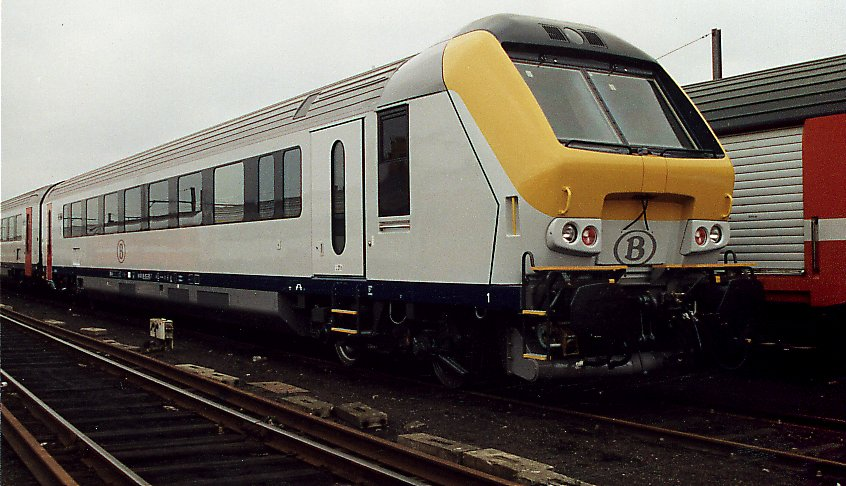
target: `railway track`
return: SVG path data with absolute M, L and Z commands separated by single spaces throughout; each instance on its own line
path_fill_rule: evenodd
M 785 412 L 764 411 L 746 408 L 741 405 L 726 407 L 715 405 L 686 403 L 683 398 L 674 403 L 670 400 L 656 400 L 674 405 L 679 409 L 668 413 L 689 415 L 690 419 L 669 425 L 654 409 L 651 417 L 611 410 L 607 412 L 586 411 L 584 406 L 554 406 L 549 403 L 561 403 L 548 396 L 536 400 L 514 399 L 514 396 L 526 396 L 524 384 L 516 387 L 503 387 L 504 391 L 490 390 L 486 392 L 472 391 L 460 391 L 455 393 L 471 395 L 488 402 L 509 405 L 515 409 L 534 410 L 549 416 L 569 417 L 578 421 L 608 425 L 620 430 L 630 430 L 640 437 L 645 435 L 688 445 L 694 450 L 707 449 L 733 456 L 747 457 L 751 460 L 781 462 L 807 470 L 809 475 L 840 478 L 846 476 L 846 456 L 844 446 L 844 419 Z M 282 352 L 320 366 L 342 368 L 335 362 L 294 353 Z M 368 376 L 383 375 L 386 379 L 413 382 L 418 385 L 424 384 L 418 380 L 368 368 Z M 753 434 L 733 433 L 724 424 L 750 423 Z M 817 436 L 800 440 L 771 441 L 772 436 L 796 436 L 801 434 Z M 701 427 L 691 429 L 689 422 L 715 424 L 714 431 Z M 769 429 L 768 437 L 755 436 L 754 431 Z M 444 393 L 442 388 L 429 384 L 432 388 Z M 822 435 L 829 439 L 819 439 Z
M 22 432 L 28 421 L 35 429 L 48 427 L 56 438 L 54 451 L 38 450 L 20 454 L 28 463 L 52 454 L 58 458 L 40 469 L 35 475 L 49 474 L 43 471 L 65 469 L 66 474 L 81 476 L 80 484 L 91 484 L 90 471 L 95 470 L 103 482 L 125 484 L 177 484 L 181 482 L 225 484 L 330 484 L 343 480 L 371 484 L 509 484 L 505 480 L 418 452 L 207 379 L 128 350 L 124 350 L 4 309 L 2 315 L 3 381 L 7 383 L 4 395 L 4 436 L 9 417 L 16 416 Z M 24 434 L 17 447 L 38 443 Z M 40 410 L 27 418 L 27 410 Z M 81 463 L 89 467 L 73 471 Z

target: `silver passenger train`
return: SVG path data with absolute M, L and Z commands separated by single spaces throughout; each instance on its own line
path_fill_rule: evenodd
M 611 34 L 588 26 L 530 17 L 497 14 L 472 23 L 447 40 L 409 58 L 355 76 L 149 150 L 3 204 L 2 258 L 5 276 L 36 276 L 60 287 L 122 299 L 150 299 L 175 304 L 266 315 L 300 335 L 329 339 L 345 363 L 353 363 L 366 351 L 400 352 L 431 361 L 444 384 L 457 385 L 476 372 L 499 368 L 525 379 L 642 372 L 699 352 L 737 349 L 761 289 L 746 265 L 712 263 L 728 241 L 734 172 L 718 141 L 690 101 L 653 58 Z M 29 213 L 25 271 L 6 236 L 7 215 Z

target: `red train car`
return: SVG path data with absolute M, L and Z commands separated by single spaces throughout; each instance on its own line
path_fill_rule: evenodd
M 723 258 L 754 261 L 769 302 L 786 304 L 769 306 L 772 314 L 807 328 L 810 321 L 831 323 L 846 329 L 846 55 L 842 55 L 688 86 L 686 91 L 711 124 L 735 165 L 736 181 L 733 204 L 731 241 Z M 825 316 L 829 319 L 796 319 L 801 318 Z

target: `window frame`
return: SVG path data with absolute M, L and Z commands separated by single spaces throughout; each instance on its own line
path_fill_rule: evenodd
M 195 171 L 177 176 L 177 191 L 176 195 L 177 211 L 177 227 L 192 227 L 204 225 L 204 207 L 202 199 L 204 184 L 203 171 Z M 182 201 L 180 198 L 181 190 L 181 184 L 184 178 L 195 176 L 199 179 L 199 184 L 191 184 L 190 187 L 200 189 L 194 192 L 194 207 L 195 211 L 183 211 L 180 205 L 184 203 L 190 204 L 190 201 Z
M 247 192 L 246 187 L 247 179 L 245 171 L 245 161 L 241 160 L 214 167 L 212 170 L 212 185 L 213 189 L 212 204 L 212 224 L 218 225 L 245 222 L 246 220 L 246 208 L 247 202 L 246 198 Z M 217 208 L 218 204 L 218 193 L 217 188 L 218 176 L 217 172 L 219 170 L 240 165 L 241 183 L 241 210 L 240 219 L 232 219 L 218 220 Z
M 410 138 L 410 119 L 408 105 L 406 104 L 381 111 L 377 113 L 377 132 L 378 136 L 377 163 L 377 213 L 379 218 L 409 217 L 411 213 L 410 158 L 411 149 Z M 396 119 L 404 119 L 405 125 L 406 151 L 403 157 L 386 158 L 383 150 L 385 141 L 385 122 Z M 387 168 L 389 164 L 404 164 L 404 172 L 398 177 L 383 180 L 380 176 L 381 171 Z M 387 202 L 394 192 L 399 192 L 400 203 L 395 207 L 388 207 Z M 397 181 L 405 186 L 395 187 L 389 187 L 388 181 L 395 185 Z
M 85 213 L 84 236 L 92 236 L 100 234 L 103 234 L 104 229 L 103 218 L 103 196 L 101 195 L 85 199 Z M 92 231 L 89 221 L 89 209 L 91 200 L 96 200 L 98 205 L 97 210 L 97 214 L 95 215 L 97 224 L 95 224 Z
M 144 185 L 136 185 L 123 190 L 123 220 L 124 232 L 129 233 L 136 232 L 144 230 L 145 213 L 144 208 L 145 204 L 144 189 Z M 136 221 L 130 222 L 126 213 L 127 205 L 126 206 L 127 198 L 127 194 L 137 188 L 139 192 L 138 210 L 141 211 L 136 223 Z M 130 229 L 130 225 L 137 226 L 137 228 Z
M 343 254 L 346 244 L 346 177 L 346 154 L 344 143 L 340 140 L 336 140 L 332 145 L 330 155 L 330 188 L 329 195 L 330 199 L 329 203 L 330 217 L 330 231 L 332 246 L 334 253 L 339 256 Z M 338 169 L 340 169 L 340 180 L 343 185 L 336 185 L 336 181 L 339 179 Z M 336 156 L 338 153 L 338 148 L 340 148 L 340 165 Z
M 121 213 L 121 203 L 123 200 L 123 190 L 108 193 L 103 195 L 103 234 L 114 234 L 123 232 L 123 219 Z M 116 210 L 116 218 L 111 224 L 107 220 L 108 213 L 106 207 L 106 198 L 113 195 L 115 196 Z M 109 231 L 110 228 L 115 228 L 113 231 Z
M 168 179 L 164 179 L 146 184 L 148 197 L 146 198 L 147 212 L 146 216 L 147 226 L 150 230 L 170 229 L 170 199 L 170 184 Z M 156 201 L 159 203 L 164 203 L 165 207 L 165 214 L 153 216 L 152 211 L 151 212 L 153 203 L 151 193 L 151 187 L 160 185 L 164 185 L 165 191 L 165 201 Z

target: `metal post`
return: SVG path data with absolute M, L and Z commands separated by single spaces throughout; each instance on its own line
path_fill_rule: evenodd
M 714 80 L 722 79 L 722 61 L 721 38 L 721 29 L 714 28 L 711 32 L 712 44 L 712 75 Z

